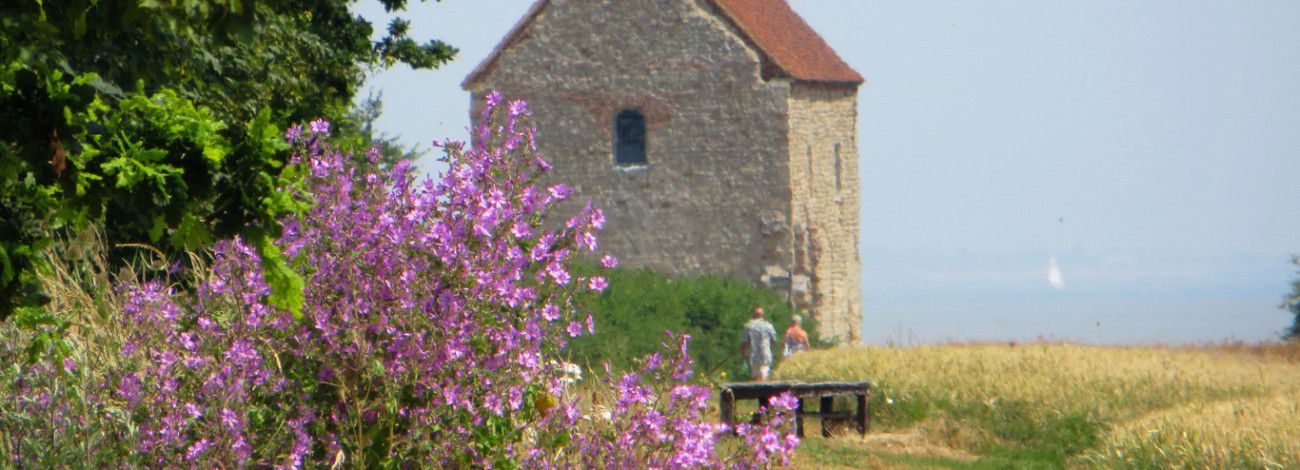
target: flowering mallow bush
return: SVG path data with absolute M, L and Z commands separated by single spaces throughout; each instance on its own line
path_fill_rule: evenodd
M 566 186 L 539 184 L 548 164 L 537 154 L 533 129 L 525 124 L 527 104 L 490 95 L 473 145 L 443 144 L 447 169 L 438 179 L 418 180 L 405 162 L 382 174 L 360 159 L 377 159 L 342 152 L 329 145 L 329 123 L 316 121 L 287 133 L 296 150 L 291 169 L 305 174 L 302 186 L 287 189 L 314 203 L 304 215 L 286 221 L 276 247 L 306 279 L 302 311 L 287 311 L 272 304 L 257 249 L 244 240 L 223 241 L 215 250 L 211 269 L 195 292 L 182 292 L 160 281 L 128 283 L 118 288 L 120 322 L 126 326 L 117 360 L 95 376 L 77 378 L 101 391 L 79 394 L 80 411 L 96 419 L 55 418 L 61 385 L 77 365 L 41 363 L 26 370 L 10 402 L 35 431 L 59 439 L 50 427 L 81 428 L 101 422 L 117 457 L 149 467 L 335 466 L 540 467 L 762 467 L 785 462 L 797 443 L 788 420 L 793 398 L 778 399 L 762 424 L 728 428 L 705 420 L 710 390 L 687 383 L 692 371 L 684 337 L 672 337 L 665 354 L 647 357 L 638 371 L 576 385 L 571 367 L 556 367 L 568 339 L 595 331 L 591 316 L 572 300 L 578 291 L 606 289 L 603 276 L 577 276 L 568 269 L 575 256 L 598 256 L 597 232 L 605 222 L 600 210 L 589 205 L 573 217 L 559 218 L 548 209 L 572 194 Z M 37 446 L 5 432 L 5 448 L 18 466 L 43 461 Z M 612 399 L 590 401 L 572 391 L 590 384 Z M 717 444 L 734 432 L 744 444 L 723 455 Z
M 761 425 L 741 424 L 734 429 L 704 419 L 712 394 L 709 387 L 688 384 L 688 379 L 693 375 L 692 361 L 687 351 L 689 336 L 669 334 L 669 340 L 663 345 L 667 354 L 656 353 L 642 359 L 640 369 L 616 375 L 607 370 L 596 390 L 593 405 L 584 413 L 573 403 L 567 403 L 562 412 L 547 417 L 546 427 L 574 430 L 566 435 L 573 441 L 556 455 L 546 455 L 546 448 L 536 447 L 528 453 L 527 466 L 553 468 L 689 468 L 712 467 L 739 468 L 767 468 L 773 465 L 786 465 L 799 440 L 793 432 L 796 399 L 788 393 L 773 399 L 770 408 L 760 413 Z M 717 445 L 730 431 L 739 435 L 745 445 L 742 450 L 725 456 L 719 455 Z

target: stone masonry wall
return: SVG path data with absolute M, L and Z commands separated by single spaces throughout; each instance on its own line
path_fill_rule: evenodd
M 608 223 L 601 237 L 602 251 L 617 255 L 625 266 L 646 267 L 673 275 L 717 273 L 765 283 L 812 313 L 824 337 L 854 343 L 860 338 L 860 263 L 857 250 L 858 196 L 856 125 L 856 87 L 818 85 L 763 76 L 764 60 L 706 0 L 552 0 L 519 41 L 501 53 L 494 68 L 470 86 L 473 97 L 472 117 L 479 118 L 479 104 L 489 90 L 499 90 L 510 99 L 527 99 L 538 129 L 540 150 L 555 167 L 550 180 L 571 185 L 576 193 L 559 213 L 573 213 L 590 200 L 606 211 Z M 648 166 L 617 167 L 613 160 L 614 118 L 624 109 L 636 109 L 646 117 Z
M 555 168 L 551 179 L 571 185 L 576 193 L 562 213 L 571 213 L 590 200 L 605 210 L 609 221 L 601 236 L 602 250 L 617 255 L 626 266 L 647 267 L 670 274 L 720 273 L 757 281 L 768 265 L 785 265 L 791 258 L 787 218 L 790 213 L 787 116 L 789 81 L 764 81 L 760 76 L 761 60 L 727 21 L 707 10 L 712 7 L 698 0 L 556 0 L 537 18 L 524 39 L 502 53 L 495 68 L 470 87 L 476 104 L 488 90 L 500 90 L 507 98 L 528 100 L 538 126 L 540 149 Z M 646 115 L 648 166 L 622 169 L 613 163 L 614 115 L 630 107 Z
M 859 194 L 857 128 L 857 87 L 832 86 L 797 82 L 791 89 L 789 110 L 790 122 L 790 186 L 792 190 L 792 211 L 791 215 L 793 264 L 792 289 L 799 305 L 809 309 L 817 320 L 822 335 L 856 343 L 861 337 L 861 265 L 859 253 Z

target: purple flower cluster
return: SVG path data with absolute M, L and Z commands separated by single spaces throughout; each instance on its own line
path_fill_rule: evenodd
M 181 314 L 163 302 L 135 316 L 139 324 L 160 323 L 149 330 L 169 332 L 144 374 L 154 391 L 149 408 L 175 410 L 144 426 L 141 452 L 157 454 L 159 464 L 176 457 L 297 466 L 339 458 L 370 463 L 393 461 L 486 465 L 509 457 L 502 446 L 466 445 L 477 440 L 509 440 L 514 433 L 501 433 L 536 413 L 525 405 L 538 393 L 559 393 L 560 375 L 544 366 L 543 357 L 555 357 L 575 323 L 590 323 L 571 302 L 574 289 L 604 289 L 604 277 L 577 280 L 567 266 L 579 250 L 594 251 L 604 214 L 591 206 L 553 231 L 542 225 L 549 207 L 572 192 L 561 184 L 543 189 L 536 184 L 546 165 L 535 153 L 533 129 L 521 124 L 526 105 L 487 106 L 483 126 L 475 145 L 445 144 L 447 171 L 440 179 L 416 180 L 408 163 L 398 164 L 390 173 L 368 172 L 355 158 L 376 159 L 377 153 L 359 157 L 338 151 L 328 144 L 329 124 L 321 120 L 287 134 L 298 149 L 294 162 L 309 174 L 302 194 L 315 202 L 305 217 L 286 221 L 278 246 L 309 279 L 301 322 L 267 304 L 268 290 L 255 249 L 238 239 L 217 247 L 212 279 L 206 283 L 192 312 Z M 249 432 L 250 410 L 274 409 L 284 425 L 281 433 Z M 288 449 L 287 455 L 256 457 L 258 449 Z M 163 297 L 152 291 L 134 295 L 142 299 Z
M 788 393 L 772 398 L 761 425 L 742 423 L 737 425 L 735 431 L 744 441 L 749 452 L 735 461 L 733 466 L 737 468 L 769 468 L 774 465 L 790 465 L 790 457 L 801 440 L 791 429 L 794 425 L 794 411 L 797 407 L 797 398 Z
M 640 370 L 609 381 L 613 399 L 607 418 L 598 417 L 566 392 L 566 371 L 553 366 L 569 338 L 596 331 L 593 319 L 573 299 L 578 290 L 606 290 L 606 277 L 574 274 L 569 266 L 578 254 L 596 255 L 604 214 L 590 205 L 571 218 L 555 220 L 548 209 L 573 194 L 567 186 L 539 184 L 549 164 L 538 156 L 525 102 L 506 102 L 496 93 L 490 95 L 473 145 L 442 143 L 447 169 L 439 178 L 418 180 L 407 162 L 380 173 L 376 151 L 360 156 L 339 151 L 329 144 L 330 123 L 318 120 L 285 133 L 296 150 L 291 169 L 306 174 L 303 185 L 286 189 L 314 203 L 304 215 L 286 220 L 275 246 L 307 280 L 300 318 L 271 304 L 259 251 L 247 240 L 222 241 L 214 251 L 211 270 L 195 293 L 183 293 L 159 281 L 122 285 L 119 316 L 129 332 L 120 352 L 120 366 L 98 380 L 112 391 L 99 397 L 103 409 L 120 408 L 131 423 L 116 435 L 143 467 L 397 465 L 486 467 L 524 463 L 546 467 L 713 467 L 784 461 L 796 443 L 778 414 L 765 425 L 736 429 L 750 448 L 746 460 L 716 456 L 716 443 L 728 429 L 705 419 L 710 389 L 687 384 L 692 371 L 684 337 L 675 339 L 668 357 L 651 356 Z M 66 360 L 41 369 L 45 374 L 80 371 L 78 363 Z M 600 264 L 614 268 L 618 260 L 606 255 Z
M 689 384 L 693 362 L 687 352 L 689 336 L 671 334 L 664 346 L 668 356 L 656 353 L 643 359 L 639 370 L 604 379 L 605 397 L 592 404 L 589 414 L 584 416 L 575 408 L 551 416 L 545 427 L 567 431 L 571 444 L 560 452 L 549 453 L 534 448 L 527 466 L 547 468 L 761 468 L 787 464 L 799 441 L 794 432 L 793 414 L 796 404 L 795 398 L 787 394 L 772 400 L 770 407 L 761 411 L 761 424 L 742 424 L 733 429 L 723 424 L 710 422 L 706 417 L 712 392 L 709 387 Z M 734 430 L 746 445 L 735 448 L 728 454 L 721 453 L 718 443 Z

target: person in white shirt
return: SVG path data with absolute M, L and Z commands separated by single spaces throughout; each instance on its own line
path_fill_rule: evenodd
M 764 314 L 763 308 L 755 308 L 751 319 L 743 328 L 741 339 L 741 353 L 748 360 L 753 380 L 762 382 L 767 381 L 773 359 L 772 346 L 778 338 L 773 326 L 763 318 Z

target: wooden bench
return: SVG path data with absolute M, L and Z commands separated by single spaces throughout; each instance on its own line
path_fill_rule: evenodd
M 870 382 L 787 383 L 783 382 L 756 382 L 754 383 L 730 383 L 720 386 L 720 418 L 724 424 L 735 425 L 735 403 L 740 400 L 757 400 L 760 407 L 766 406 L 771 398 L 789 392 L 798 399 L 796 414 L 797 432 L 800 437 L 804 436 L 803 416 L 820 416 L 823 437 L 830 437 L 830 424 L 838 422 L 852 422 L 861 436 L 869 430 L 870 420 L 869 396 L 872 386 Z M 853 396 L 856 400 L 856 410 L 834 411 L 834 400 L 835 396 Z M 815 398 L 819 400 L 819 406 L 816 412 L 806 411 L 804 405 L 805 399 Z

